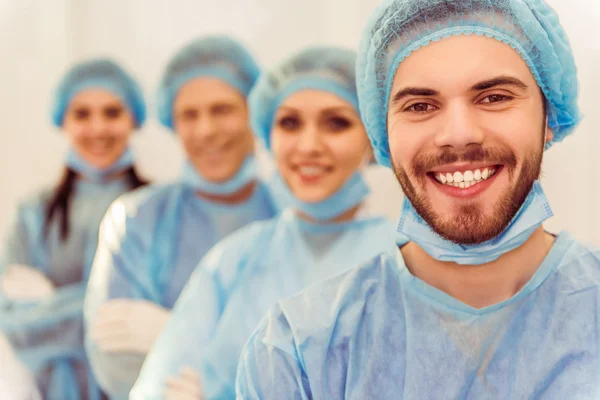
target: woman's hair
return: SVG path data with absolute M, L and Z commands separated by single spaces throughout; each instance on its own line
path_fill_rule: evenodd
M 62 177 L 54 191 L 45 209 L 44 230 L 44 237 L 47 238 L 50 231 L 51 223 L 55 217 L 59 218 L 60 239 L 63 241 L 68 238 L 70 231 L 70 223 L 69 219 L 71 199 L 77 175 L 75 171 L 67 167 L 64 172 Z M 131 191 L 148 183 L 148 182 L 140 177 L 133 166 L 124 171 L 128 185 Z

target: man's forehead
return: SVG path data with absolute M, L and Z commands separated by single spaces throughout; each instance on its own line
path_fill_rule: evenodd
M 501 76 L 512 77 L 522 82 L 527 86 L 536 86 L 535 80 L 531 71 L 521 56 L 510 46 L 495 39 L 486 37 L 462 35 L 450 37 L 431 44 L 416 51 L 406 58 L 399 66 L 395 73 L 392 92 L 396 92 L 401 87 L 417 87 L 430 88 L 439 92 L 452 91 L 469 91 L 477 84 Z
M 192 81 L 180 89 L 175 100 L 174 107 L 194 105 L 199 106 L 209 106 L 212 104 L 233 104 L 241 102 L 245 102 L 244 96 L 234 88 L 223 82 L 217 79 L 209 78 L 200 78 Z
M 74 106 L 110 106 L 114 105 L 117 106 L 122 105 L 122 101 L 117 95 L 106 89 L 93 87 L 83 90 L 75 95 L 71 100 L 70 104 Z

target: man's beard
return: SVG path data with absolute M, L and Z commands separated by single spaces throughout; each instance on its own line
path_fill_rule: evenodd
M 524 160 L 519 174 L 513 186 L 506 191 L 498 200 L 494 211 L 489 215 L 484 214 L 483 206 L 476 201 L 469 204 L 461 205 L 458 210 L 447 217 L 441 215 L 433 209 L 431 202 L 425 192 L 425 184 L 428 177 L 427 172 L 442 166 L 458 162 L 484 162 L 490 165 L 502 165 L 509 175 L 509 182 L 513 181 L 518 163 L 514 154 L 510 150 L 494 148 L 484 148 L 479 145 L 469 145 L 465 151 L 461 152 L 445 149 L 437 155 L 425 155 L 416 157 L 412 166 L 412 173 L 421 188 L 421 193 L 418 193 L 405 170 L 395 165 L 392 160 L 394 172 L 405 194 L 417 212 L 438 235 L 457 244 L 466 245 L 474 245 L 486 242 L 499 236 L 506 228 L 524 203 L 534 184 L 541 174 L 541 165 L 543 153 L 543 145 L 536 153 L 529 156 Z

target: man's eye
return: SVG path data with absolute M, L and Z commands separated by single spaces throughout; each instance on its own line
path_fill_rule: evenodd
M 419 113 L 419 114 L 433 111 L 437 109 L 437 107 L 427 103 L 415 103 L 405 109 L 404 111 L 407 112 Z
M 512 97 L 504 95 L 497 94 L 493 94 L 493 95 L 486 96 L 480 103 L 485 104 L 489 104 L 498 103 L 510 100 L 512 99 Z

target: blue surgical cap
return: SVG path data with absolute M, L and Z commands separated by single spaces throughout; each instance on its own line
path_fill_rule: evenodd
M 517 51 L 527 64 L 546 98 L 547 103 L 548 125 L 553 130 L 554 138 L 549 145 L 562 140 L 571 133 L 580 120 L 580 114 L 577 103 L 578 87 L 576 66 L 567 37 L 554 10 L 542 0 L 384 0 L 372 17 L 363 34 L 357 62 L 357 83 L 362 115 L 379 164 L 390 167 L 391 163 L 386 122 L 391 89 L 397 68 L 411 53 L 432 42 L 455 35 L 476 35 L 494 38 L 509 45 Z
M 241 44 L 226 36 L 209 36 L 195 40 L 180 50 L 168 64 L 160 82 L 157 98 L 158 104 L 158 116 L 161 123 L 168 128 L 173 128 L 173 121 L 172 108 L 178 91 L 189 81 L 199 77 L 211 77 L 219 79 L 236 89 L 246 97 L 258 78 L 260 71 L 259 67 L 253 57 Z
M 53 123 L 58 127 L 62 126 L 65 113 L 73 97 L 83 90 L 95 88 L 105 89 L 118 97 L 123 101 L 125 106 L 131 113 L 136 123 L 136 127 L 143 125 L 146 117 L 146 107 L 142 92 L 138 84 L 126 71 L 113 61 L 106 59 L 98 59 L 84 62 L 75 65 L 64 76 L 56 89 L 52 114 Z
M 321 47 L 307 49 L 285 61 L 278 67 L 268 72 L 262 74 L 249 97 L 249 103 L 252 128 L 255 134 L 262 139 L 267 149 L 270 149 L 270 137 L 273 120 L 277 109 L 286 98 L 299 91 L 307 89 L 322 90 L 334 94 L 354 106 L 358 113 L 358 98 L 356 90 L 355 76 L 356 53 L 350 50 L 337 48 Z

